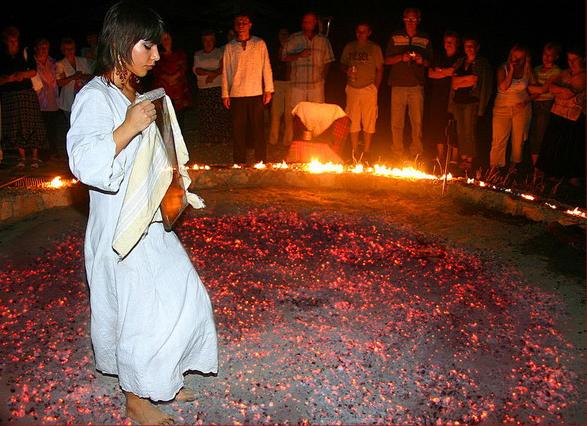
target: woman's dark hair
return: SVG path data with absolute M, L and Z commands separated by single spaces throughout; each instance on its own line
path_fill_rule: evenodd
M 143 40 L 159 43 L 161 35 L 164 31 L 164 24 L 160 16 L 153 10 L 138 2 L 130 1 L 122 1 L 113 5 L 106 13 L 98 42 L 95 75 L 106 77 L 111 83 L 111 73 L 116 69 L 121 69 L 127 64 L 132 64 L 132 49 L 138 41 Z

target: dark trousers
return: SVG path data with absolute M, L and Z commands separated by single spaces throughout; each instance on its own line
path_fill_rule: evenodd
M 232 97 L 230 100 L 230 109 L 232 114 L 233 130 L 233 155 L 235 163 L 246 163 L 246 153 L 248 147 L 254 147 L 255 153 L 255 162 L 261 161 L 266 162 L 266 144 L 264 130 L 264 108 L 262 96 L 254 96 L 252 97 Z
M 59 155 L 65 152 L 65 139 L 64 135 L 65 131 L 65 120 L 61 111 L 57 110 L 58 111 L 41 111 L 47 132 L 48 146 L 49 146 L 48 151 L 49 155 Z

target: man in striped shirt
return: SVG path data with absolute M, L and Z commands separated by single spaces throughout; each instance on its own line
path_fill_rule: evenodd
M 310 12 L 304 15 L 302 19 L 302 31 L 292 34 L 289 38 L 283 51 L 282 60 L 291 64 L 291 72 L 290 76 L 291 86 L 291 100 L 290 111 L 300 102 L 305 101 L 323 103 L 325 99 L 324 94 L 324 83 L 330 64 L 335 59 L 330 42 L 327 38 L 317 32 L 318 19 L 316 13 Z
M 404 29 L 393 33 L 389 41 L 386 53 L 385 64 L 391 66 L 389 81 L 391 88 L 391 115 L 392 149 L 395 161 L 402 161 L 404 152 L 403 135 L 404 131 L 405 111 L 407 106 L 412 130 L 412 139 L 410 147 L 411 157 L 421 156 L 423 152 L 422 137 L 422 121 L 424 101 L 424 87 L 426 72 L 432 53 L 431 43 L 426 35 L 417 30 L 422 16 L 418 9 L 408 8 L 403 11 Z

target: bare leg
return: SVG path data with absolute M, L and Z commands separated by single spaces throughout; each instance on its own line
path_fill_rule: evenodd
M 359 143 L 359 133 L 361 132 L 352 132 L 351 134 L 350 132 L 352 149 L 353 154 L 355 154 L 357 152 Z
M 18 150 L 19 157 L 21 161 L 25 161 L 26 158 L 25 149 L 19 147 Z
M 195 391 L 189 388 L 185 387 L 183 387 L 178 393 L 175 398 L 176 401 L 183 402 L 191 402 L 196 400 L 196 395 Z
M 36 148 L 32 148 L 32 159 L 34 160 L 38 160 L 38 149 Z
M 130 392 L 124 392 L 126 397 L 126 408 L 127 416 L 131 418 L 140 424 L 150 424 L 167 425 L 174 424 L 175 422 L 174 418 L 166 414 L 160 410 L 147 399 L 138 397 L 138 396 Z
M 366 153 L 368 153 L 370 150 L 371 142 L 372 144 L 373 133 L 370 133 L 364 132 L 364 150 L 362 150 Z
M 443 161 L 445 159 L 444 148 L 444 144 L 437 144 L 437 158 L 441 161 Z

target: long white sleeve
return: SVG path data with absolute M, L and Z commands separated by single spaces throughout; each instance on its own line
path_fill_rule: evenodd
M 74 175 L 84 184 L 109 192 L 117 192 L 124 177 L 125 155 L 116 155 L 116 145 L 113 139 L 113 134 L 115 127 L 112 111 L 104 94 L 98 90 L 89 88 L 79 92 L 73 104 L 71 118 L 71 127 L 67 135 L 67 148 L 70 168 Z

